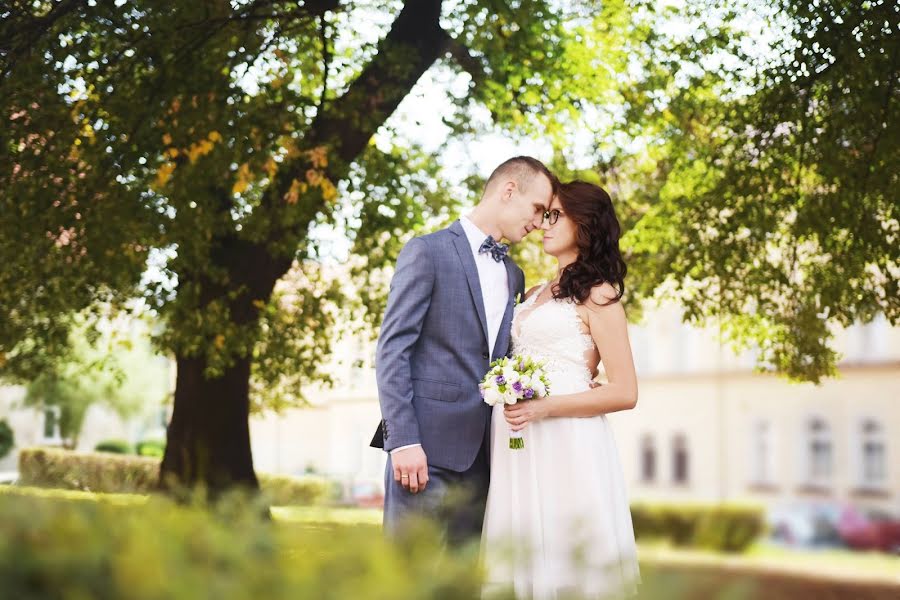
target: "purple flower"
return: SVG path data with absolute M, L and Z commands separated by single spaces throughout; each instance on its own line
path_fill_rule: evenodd
M 484 388 L 483 388 L 479 386 L 480 395 L 482 399 L 486 396 L 485 395 Z
M 525 365 L 524 361 L 521 361 L 519 364 L 519 371 L 524 371 L 525 369 Z
M 515 392 L 519 393 L 522 391 L 523 387 L 521 383 L 517 381 L 516 382 L 512 384 L 512 387 Z
M 500 375 L 498 375 L 495 380 L 498 385 L 503 385 L 506 381 L 504 376 Z
M 531 399 L 534 395 L 534 390 L 531 388 L 526 388 L 524 392 L 524 397 L 527 399 Z

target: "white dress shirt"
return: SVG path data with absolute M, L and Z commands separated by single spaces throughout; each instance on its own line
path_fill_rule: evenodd
M 459 220 L 463 228 L 472 251 L 478 273 L 483 305 L 485 311 L 488 334 L 489 347 L 493 350 L 506 309 L 509 300 L 508 277 L 504 261 L 495 261 L 489 252 L 479 254 L 479 249 L 488 236 L 475 225 L 468 216 L 461 216 Z M 421 445 L 412 444 L 393 449 L 391 454 L 404 449 Z
M 465 232 L 472 250 L 478 272 L 487 324 L 489 348 L 493 351 L 509 298 L 506 266 L 503 261 L 498 262 L 494 260 L 489 252 L 479 254 L 479 248 L 489 235 L 483 232 L 472 222 L 468 216 L 461 216 L 460 222 Z

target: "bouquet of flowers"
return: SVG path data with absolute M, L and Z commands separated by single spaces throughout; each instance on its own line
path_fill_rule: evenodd
M 499 404 L 514 404 L 520 401 L 542 398 L 549 395 L 549 383 L 543 368 L 543 363 L 524 356 L 517 355 L 510 358 L 506 357 L 497 360 L 490 364 L 491 368 L 479 386 L 482 397 L 487 404 L 493 406 Z M 511 449 L 524 449 L 524 441 L 520 432 L 510 431 L 509 445 Z

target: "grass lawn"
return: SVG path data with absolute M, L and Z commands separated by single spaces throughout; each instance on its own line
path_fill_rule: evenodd
M 7 495 L 27 496 L 49 500 L 96 501 L 125 506 L 132 505 L 140 505 L 146 503 L 148 496 L 137 494 L 87 492 L 52 488 L 45 488 L 10 485 L 0 485 L 0 497 Z
M 281 522 L 311 524 L 325 524 L 355 526 L 372 526 L 380 529 L 382 524 L 382 511 L 378 509 L 357 508 L 320 507 L 314 506 L 283 506 L 271 508 L 274 520 Z
M 773 574 L 798 575 L 826 580 L 848 582 L 874 582 L 896 585 L 900 596 L 900 558 L 881 553 L 869 552 L 857 552 L 839 549 L 827 550 L 793 550 L 762 543 L 755 544 L 747 553 L 731 555 L 708 551 L 672 547 L 666 544 L 641 543 L 639 547 L 640 560 L 648 564 L 670 565 L 674 567 L 715 567 L 732 572 L 764 572 Z

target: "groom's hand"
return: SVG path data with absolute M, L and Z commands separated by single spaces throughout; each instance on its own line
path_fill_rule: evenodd
M 428 480 L 427 459 L 422 446 L 415 446 L 391 453 L 391 458 L 395 480 L 410 492 L 414 494 L 425 490 Z

